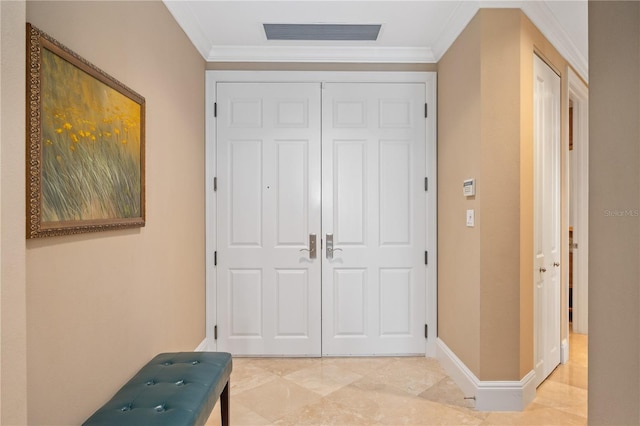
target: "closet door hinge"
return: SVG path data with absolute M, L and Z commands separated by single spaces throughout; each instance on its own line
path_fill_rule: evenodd
M 217 340 L 218 336 L 218 334 L 217 325 L 214 325 L 214 340 Z
M 217 117 L 217 102 L 214 102 L 214 117 Z
M 217 266 L 217 251 L 214 251 L 214 266 Z
M 217 177 L 214 177 L 213 180 L 213 190 L 216 191 L 217 191 Z
M 428 325 L 426 324 L 425 323 L 424 334 L 425 339 L 428 339 Z
M 425 110 L 424 115 L 426 119 L 428 116 L 428 105 L 429 104 L 425 103 Z
M 428 265 L 428 251 L 425 251 L 424 257 L 424 261 L 425 265 Z
M 428 179 L 429 178 L 425 177 L 424 182 L 424 187 L 425 191 L 428 191 Z

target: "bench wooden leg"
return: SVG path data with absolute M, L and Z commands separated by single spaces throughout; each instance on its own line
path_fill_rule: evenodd
M 230 402 L 229 393 L 229 381 L 228 381 L 222 393 L 220 398 L 221 406 L 221 422 L 222 426 L 229 426 L 229 400 Z

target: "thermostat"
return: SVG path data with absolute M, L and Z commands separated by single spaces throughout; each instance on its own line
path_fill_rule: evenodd
M 466 197 L 475 195 L 475 179 L 468 179 L 463 181 L 463 193 Z

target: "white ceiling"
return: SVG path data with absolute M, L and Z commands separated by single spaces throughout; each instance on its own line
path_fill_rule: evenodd
M 435 63 L 439 60 L 479 9 L 484 7 L 521 8 L 525 13 L 585 79 L 588 75 L 587 16 L 587 0 L 550 0 L 496 1 L 474 0 L 459 1 L 451 0 L 378 1 L 348 0 L 300 0 L 296 1 L 276 0 L 249 1 L 245 0 L 164 0 L 166 5 L 192 42 L 208 62 L 371 62 L 394 63 Z M 364 24 L 383 24 L 377 41 L 267 41 L 262 23 L 293 24 L 333 23 Z

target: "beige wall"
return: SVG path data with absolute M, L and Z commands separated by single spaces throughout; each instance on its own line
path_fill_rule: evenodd
M 204 61 L 160 1 L 121 2 L 69 1 L 31 2 L 27 2 L 27 20 L 146 98 L 146 226 L 142 228 L 27 241 L 26 270 L 28 356 L 28 419 L 30 424 L 79 424 L 107 399 L 144 363 L 159 352 L 194 350 L 205 338 L 204 159 Z M 22 184 L 25 175 L 21 169 L 16 184 Z M 21 131 L 18 145 L 22 150 L 24 135 Z M 24 227 L 17 223 L 15 227 L 22 235 Z
M 521 79 L 518 38 L 521 22 L 521 12 L 513 9 L 493 10 L 487 9 L 479 12 L 482 24 L 481 43 L 481 143 L 480 155 L 482 192 L 478 192 L 482 205 L 478 216 L 481 220 L 480 249 L 480 351 L 481 365 L 478 377 L 482 380 L 509 380 L 521 378 L 519 354 L 519 261 L 517 248 L 519 220 L 519 193 L 520 111 L 519 86 Z
M 521 380 L 533 367 L 533 89 L 533 53 L 538 52 L 563 75 L 567 64 L 521 11 L 513 9 L 482 9 L 474 18 L 441 60 L 438 67 L 439 130 L 438 141 L 438 246 L 439 250 L 438 279 L 438 336 L 480 380 Z M 462 180 L 476 178 L 476 196 L 468 199 L 462 195 Z M 465 211 L 474 208 L 476 227 L 468 228 L 465 224 Z M 562 106 L 567 100 L 563 93 Z
M 25 218 L 24 214 L 25 198 L 25 144 L 24 132 L 25 114 L 25 39 L 24 35 L 25 3 L 20 1 L 0 1 L 1 24 L 0 55 L 0 85 L 1 89 L 0 118 L 0 255 L 0 400 L 1 404 L 0 425 L 16 425 L 27 424 L 27 338 L 26 319 L 27 311 L 25 289 Z
M 590 148 L 589 269 L 589 423 L 593 425 L 640 425 L 640 311 L 638 307 L 640 296 L 640 219 L 637 215 L 640 205 L 640 2 L 589 2 L 589 73 L 590 87 L 589 144 Z
M 480 211 L 483 189 L 481 177 L 481 165 L 479 161 L 481 148 L 481 66 L 480 45 L 481 19 L 476 16 L 439 62 L 438 81 L 438 288 L 438 335 L 475 375 L 480 375 L 480 233 L 483 217 Z M 476 178 L 478 196 L 467 200 L 462 195 L 462 181 L 468 178 Z M 466 208 L 476 208 L 476 228 L 469 228 L 464 225 Z

